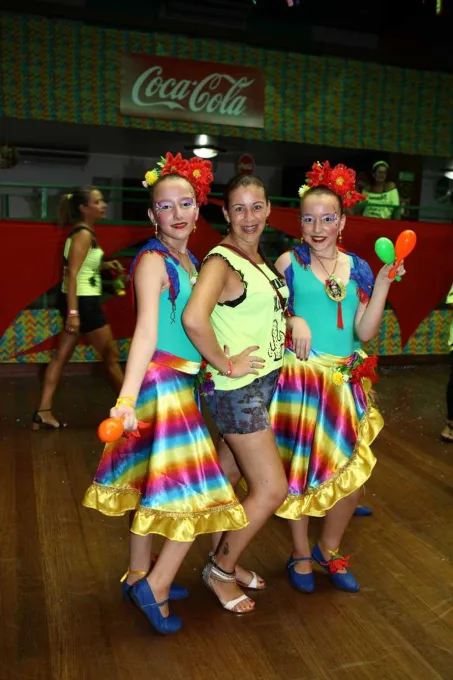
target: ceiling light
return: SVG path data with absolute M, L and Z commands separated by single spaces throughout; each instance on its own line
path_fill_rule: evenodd
M 209 159 L 213 158 L 218 155 L 218 151 L 216 149 L 209 147 L 198 147 L 193 149 L 195 155 L 203 159 Z
M 199 134 L 201 135 L 196 135 L 193 145 L 190 147 L 195 155 L 201 158 L 206 159 L 211 159 L 215 157 L 220 153 L 226 151 L 219 146 L 214 138 L 204 134 Z

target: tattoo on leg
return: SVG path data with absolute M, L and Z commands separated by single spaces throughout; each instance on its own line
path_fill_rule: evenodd
M 228 555 L 230 551 L 229 550 L 229 546 L 227 541 L 224 546 L 222 551 L 224 555 Z

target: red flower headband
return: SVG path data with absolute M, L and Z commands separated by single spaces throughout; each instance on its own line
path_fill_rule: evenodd
M 351 208 L 367 197 L 358 193 L 355 189 L 356 175 L 355 171 L 342 164 L 338 164 L 334 168 L 330 168 L 330 162 L 326 161 L 322 164 L 318 162 L 313 164 L 312 170 L 306 173 L 307 179 L 306 183 L 299 188 L 299 196 L 302 197 L 310 188 L 318 186 L 325 186 L 331 190 L 341 198 L 345 209 Z
M 162 158 L 155 169 L 148 171 L 142 184 L 146 187 L 150 187 L 162 176 L 171 174 L 178 175 L 186 179 L 193 186 L 196 196 L 196 200 L 198 205 L 206 204 L 210 190 L 210 186 L 213 181 L 212 165 L 210 161 L 194 157 L 188 160 L 182 158 L 181 153 L 177 153 L 174 157 L 171 152 L 167 152 L 165 158 Z

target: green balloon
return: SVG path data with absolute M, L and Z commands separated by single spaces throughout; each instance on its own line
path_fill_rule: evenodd
M 377 255 L 382 262 L 387 265 L 395 263 L 395 249 L 393 243 L 387 237 L 382 237 L 376 240 L 375 247 L 375 251 Z

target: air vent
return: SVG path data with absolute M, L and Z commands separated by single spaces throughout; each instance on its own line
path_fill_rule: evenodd
M 27 147 L 18 147 L 20 163 L 33 164 L 48 164 L 71 165 L 86 166 L 89 156 L 87 151 L 81 150 L 68 150 Z
M 185 23 L 194 23 L 206 26 L 224 27 L 239 30 L 245 30 L 248 18 L 254 6 L 252 0 L 169 0 L 163 3 L 160 13 L 162 19 Z

